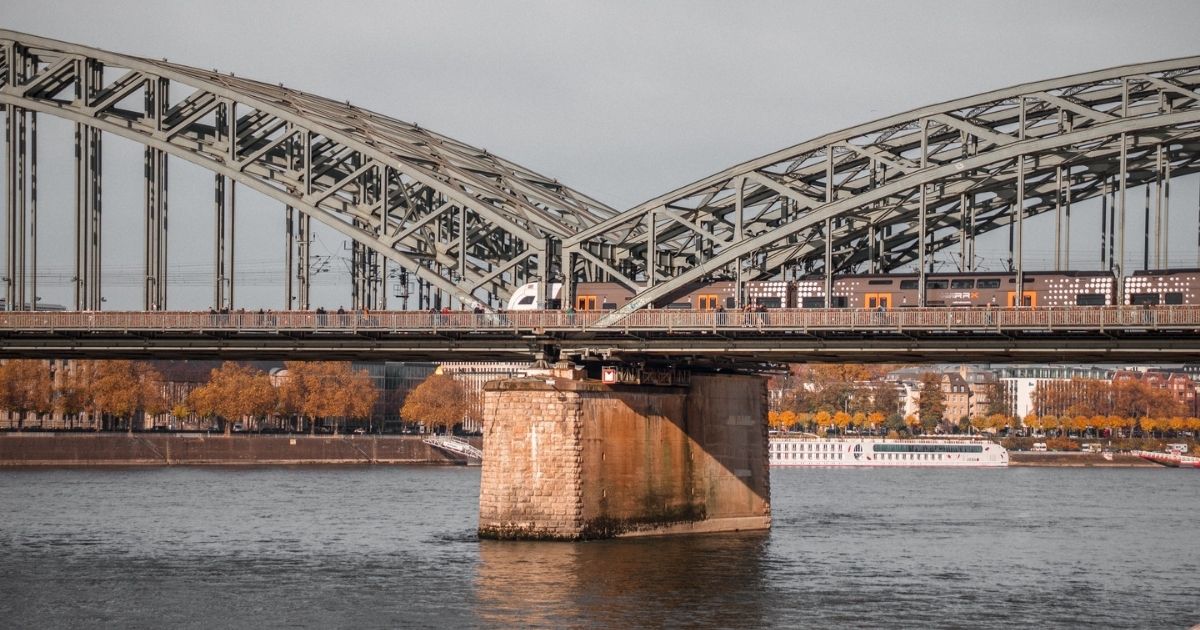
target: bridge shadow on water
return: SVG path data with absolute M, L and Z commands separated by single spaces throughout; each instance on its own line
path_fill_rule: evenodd
M 685 625 L 707 627 L 753 627 L 765 625 L 767 611 L 763 573 L 768 533 L 762 532 L 732 534 L 611 540 L 576 544 L 529 542 L 480 541 L 476 575 L 474 611 L 482 624 L 498 627 L 570 627 L 598 625 L 608 627 L 665 627 Z

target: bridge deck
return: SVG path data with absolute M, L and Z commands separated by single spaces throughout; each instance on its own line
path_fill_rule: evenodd
M 594 327 L 602 312 L 523 311 L 492 314 L 412 312 L 329 313 L 299 312 L 210 314 L 199 312 L 0 312 L 0 357 L 267 358 L 338 358 L 408 360 L 526 360 L 550 345 L 569 355 L 605 356 L 623 360 L 662 359 L 738 364 L 764 362 L 839 360 L 865 361 L 1074 360 L 1102 361 L 1151 360 L 1184 361 L 1200 357 L 1200 306 L 1157 306 L 1149 307 L 1007 308 L 914 308 L 880 311 L 845 309 L 781 309 L 758 313 L 668 310 L 639 310 L 612 328 Z

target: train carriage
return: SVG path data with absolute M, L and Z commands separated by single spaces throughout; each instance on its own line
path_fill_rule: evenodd
M 1139 271 L 1126 278 L 1124 305 L 1176 305 L 1200 303 L 1200 270 L 1194 269 L 1163 271 Z

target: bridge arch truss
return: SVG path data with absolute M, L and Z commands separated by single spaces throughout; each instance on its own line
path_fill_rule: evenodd
M 464 303 L 502 303 L 516 285 L 561 275 L 561 242 L 617 213 L 602 203 L 500 157 L 423 128 L 370 111 L 289 88 L 167 62 L 119 54 L 0 29 L 0 100 L 6 117 L 6 308 L 20 308 L 36 299 L 37 116 L 57 116 L 76 124 L 75 309 L 99 309 L 101 292 L 102 134 L 123 136 L 145 146 L 145 310 L 164 309 L 167 303 L 167 156 L 195 163 L 215 173 L 214 307 L 233 307 L 233 182 L 271 197 L 285 206 L 288 239 L 286 297 L 289 307 L 308 308 L 308 243 L 313 218 L 353 240 L 354 305 L 377 308 L 385 303 L 388 263 L 413 275 L 432 293 Z
M 974 271 L 974 239 L 981 234 L 1009 226 L 1013 229 L 1012 271 L 1023 274 L 1022 224 L 1033 215 L 1056 214 L 1056 268 L 1070 268 L 1069 225 L 1071 204 L 1106 194 L 1114 195 L 1113 221 L 1118 223 L 1108 264 L 1118 279 L 1125 274 L 1125 191 L 1133 186 L 1155 185 L 1155 258 L 1160 267 L 1165 260 L 1170 178 L 1196 172 L 1200 137 L 1200 56 L 1110 69 L 1027 84 L 918 109 L 813 139 L 731 168 L 651 200 L 583 230 L 564 241 L 564 260 L 574 280 L 599 271 L 639 292 L 635 298 L 599 323 L 607 325 L 646 305 L 668 302 L 692 282 L 715 279 L 743 281 L 806 274 L 822 274 L 828 291 L 834 273 L 889 272 L 905 265 L 916 266 L 922 290 L 934 251 L 960 247 L 964 271 Z M 1057 244 L 1068 241 L 1064 256 Z

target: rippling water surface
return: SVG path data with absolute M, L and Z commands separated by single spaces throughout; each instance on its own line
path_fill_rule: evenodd
M 0 627 L 33 628 L 73 627 L 633 627 L 1186 627 L 1200 621 L 1200 559 L 1195 518 L 1200 511 L 1200 471 L 1145 469 L 870 470 L 819 469 L 775 471 L 772 478 L 775 525 L 771 533 L 572 543 L 479 542 L 475 536 L 479 470 L 471 468 L 217 468 L 0 470 Z

